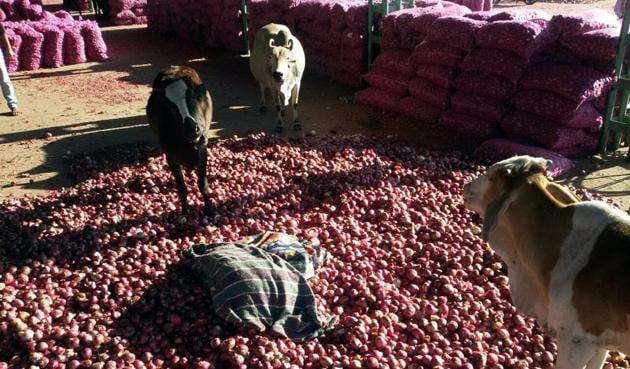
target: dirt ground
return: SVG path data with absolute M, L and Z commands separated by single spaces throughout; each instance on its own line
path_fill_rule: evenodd
M 276 120 L 273 113 L 257 113 L 258 90 L 250 75 L 247 57 L 189 46 L 183 41 L 175 39 L 158 39 L 151 36 L 144 26 L 104 27 L 103 33 L 110 51 L 110 60 L 103 63 L 89 63 L 48 70 L 14 73 L 12 77 L 20 102 L 21 116 L 12 118 L 6 113 L 0 113 L 0 200 L 13 196 L 42 195 L 73 183 L 68 174 L 68 159 L 77 154 L 122 144 L 155 142 L 146 123 L 144 108 L 150 91 L 149 85 L 159 69 L 172 64 L 186 64 L 196 68 L 209 86 L 215 105 L 213 137 L 221 138 L 261 131 L 271 132 Z M 335 83 L 309 70 L 303 82 L 300 113 L 305 128 L 301 133 L 288 131 L 287 135 L 310 133 L 325 135 L 361 133 L 398 135 L 414 144 L 444 148 L 451 146 L 462 149 L 462 142 L 447 142 L 445 135 L 428 128 L 387 116 L 375 115 L 367 108 L 347 102 L 356 90 Z M 624 159 L 628 148 L 613 155 L 579 161 L 577 169 L 562 181 L 586 188 L 614 199 L 627 210 L 630 206 L 630 163 Z M 615 2 L 611 0 L 587 4 L 536 3 L 533 8 L 559 13 L 580 9 L 601 8 L 611 10 Z M 504 1 L 499 7 L 525 6 L 521 2 Z

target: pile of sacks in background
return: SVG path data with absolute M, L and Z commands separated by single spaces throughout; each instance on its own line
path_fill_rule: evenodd
M 316 69 L 338 81 L 348 85 L 359 85 L 366 68 L 367 24 L 367 0 L 247 0 L 250 43 L 259 28 L 271 22 L 286 24 L 300 40 L 305 49 L 308 67 Z M 155 34 L 174 34 L 183 39 L 209 46 L 220 46 L 232 51 L 243 51 L 243 46 L 240 0 L 232 0 L 198 1 L 194 2 L 182 0 L 148 0 L 147 12 L 149 27 Z M 486 0 L 456 0 L 465 6 L 456 5 L 456 9 L 490 10 L 493 2 Z M 416 0 L 416 7 L 427 7 L 437 4 L 439 0 Z M 425 34 L 432 21 L 428 19 L 421 33 Z M 456 4 L 444 2 L 447 6 Z
M 231 51 L 242 51 L 244 46 L 242 38 L 242 30 L 240 0 L 207 0 L 203 1 L 173 0 L 148 0 L 146 12 L 149 30 L 155 34 L 164 35 L 174 35 L 184 40 L 205 46 L 216 47 L 223 47 Z
M 147 0 L 109 0 L 109 15 L 115 25 L 147 24 Z
M 607 94 L 614 81 L 614 62 L 620 24 L 616 17 L 603 11 L 595 10 L 569 15 L 550 16 L 544 12 L 532 10 L 516 10 L 504 12 L 464 12 L 453 4 L 444 3 L 440 6 L 394 12 L 382 20 L 385 51 L 375 59 L 373 69 L 363 77 L 370 87 L 357 94 L 359 102 L 384 110 L 397 113 L 422 123 L 435 123 L 476 143 L 483 142 L 476 150 L 477 157 L 496 161 L 513 154 L 533 154 L 544 156 L 558 164 L 556 175 L 570 168 L 571 161 L 565 158 L 595 151 L 597 147 Z M 427 13 L 441 15 L 427 27 L 427 33 L 420 32 L 428 17 Z M 414 28 L 415 33 L 406 31 Z
M 101 31 L 97 23 L 93 21 L 74 20 L 72 16 L 66 11 L 58 11 L 54 13 L 43 10 L 41 2 L 25 0 L 8 1 L 4 0 L 0 2 L 0 18 L 4 17 L 2 21 L 15 56 L 11 58 L 4 52 L 5 61 L 10 72 L 21 70 L 35 70 L 41 68 L 56 68 L 63 65 L 78 64 L 88 61 L 104 61 L 108 59 L 107 47 L 102 37 Z

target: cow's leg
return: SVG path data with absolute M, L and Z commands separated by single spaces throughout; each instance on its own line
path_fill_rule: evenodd
M 558 354 L 554 368 L 557 369 L 592 369 L 597 367 L 601 367 L 605 358 L 600 349 L 589 343 L 587 337 L 570 336 L 572 335 L 560 333 L 557 341 L 558 347 Z
M 299 119 L 298 114 L 298 104 L 300 87 L 300 83 L 296 83 L 296 84 L 293 89 L 291 95 L 290 106 L 291 104 L 292 113 L 294 124 L 294 130 L 300 130 L 302 129 L 302 125 Z
M 180 198 L 181 206 L 181 211 L 184 215 L 188 213 L 187 195 L 187 191 L 181 169 L 179 165 L 167 157 L 167 162 L 175 179 L 176 184 L 178 193 Z
M 266 112 L 267 110 L 265 95 L 265 93 L 266 87 L 261 83 L 259 83 L 260 93 L 260 108 L 257 110 L 260 112 Z
M 204 144 L 200 149 L 199 154 L 200 160 L 197 168 L 198 182 L 198 186 L 203 198 L 204 202 L 204 212 L 207 216 L 212 217 L 215 211 L 209 197 L 209 192 L 207 180 L 207 159 L 208 155 L 206 146 Z
M 274 98 L 274 105 L 275 105 L 278 117 L 278 120 L 276 128 L 276 132 L 282 132 L 284 128 L 284 123 L 285 111 L 283 107 L 284 103 L 284 100 L 279 92 L 280 91 L 274 91 L 276 92 L 272 94 Z

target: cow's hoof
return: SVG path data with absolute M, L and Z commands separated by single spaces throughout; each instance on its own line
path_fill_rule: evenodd
M 216 212 L 214 207 L 211 205 L 205 205 L 204 208 L 204 213 L 207 217 L 212 218 L 213 218 Z
M 302 130 L 302 126 L 301 122 L 295 122 L 293 126 L 293 127 L 295 131 L 299 131 Z
M 282 133 L 284 131 L 284 127 L 279 125 L 277 127 L 276 125 L 275 132 L 278 133 Z
M 258 111 L 259 113 L 263 113 L 268 111 L 268 108 L 266 106 L 263 106 L 259 107 Z

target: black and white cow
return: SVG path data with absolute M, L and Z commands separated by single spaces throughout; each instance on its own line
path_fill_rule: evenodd
M 165 154 L 169 166 L 174 176 L 181 203 L 182 214 L 188 213 L 187 192 L 181 168 L 183 165 L 187 170 L 197 169 L 198 181 L 198 186 L 203 196 L 205 213 L 210 216 L 214 214 L 214 209 L 210 201 L 207 180 L 207 137 L 212 119 L 213 107 L 211 97 L 204 84 L 195 70 L 189 67 L 181 66 L 172 66 L 163 70 L 158 74 L 153 83 L 153 89 L 146 108 L 149 123 Z

